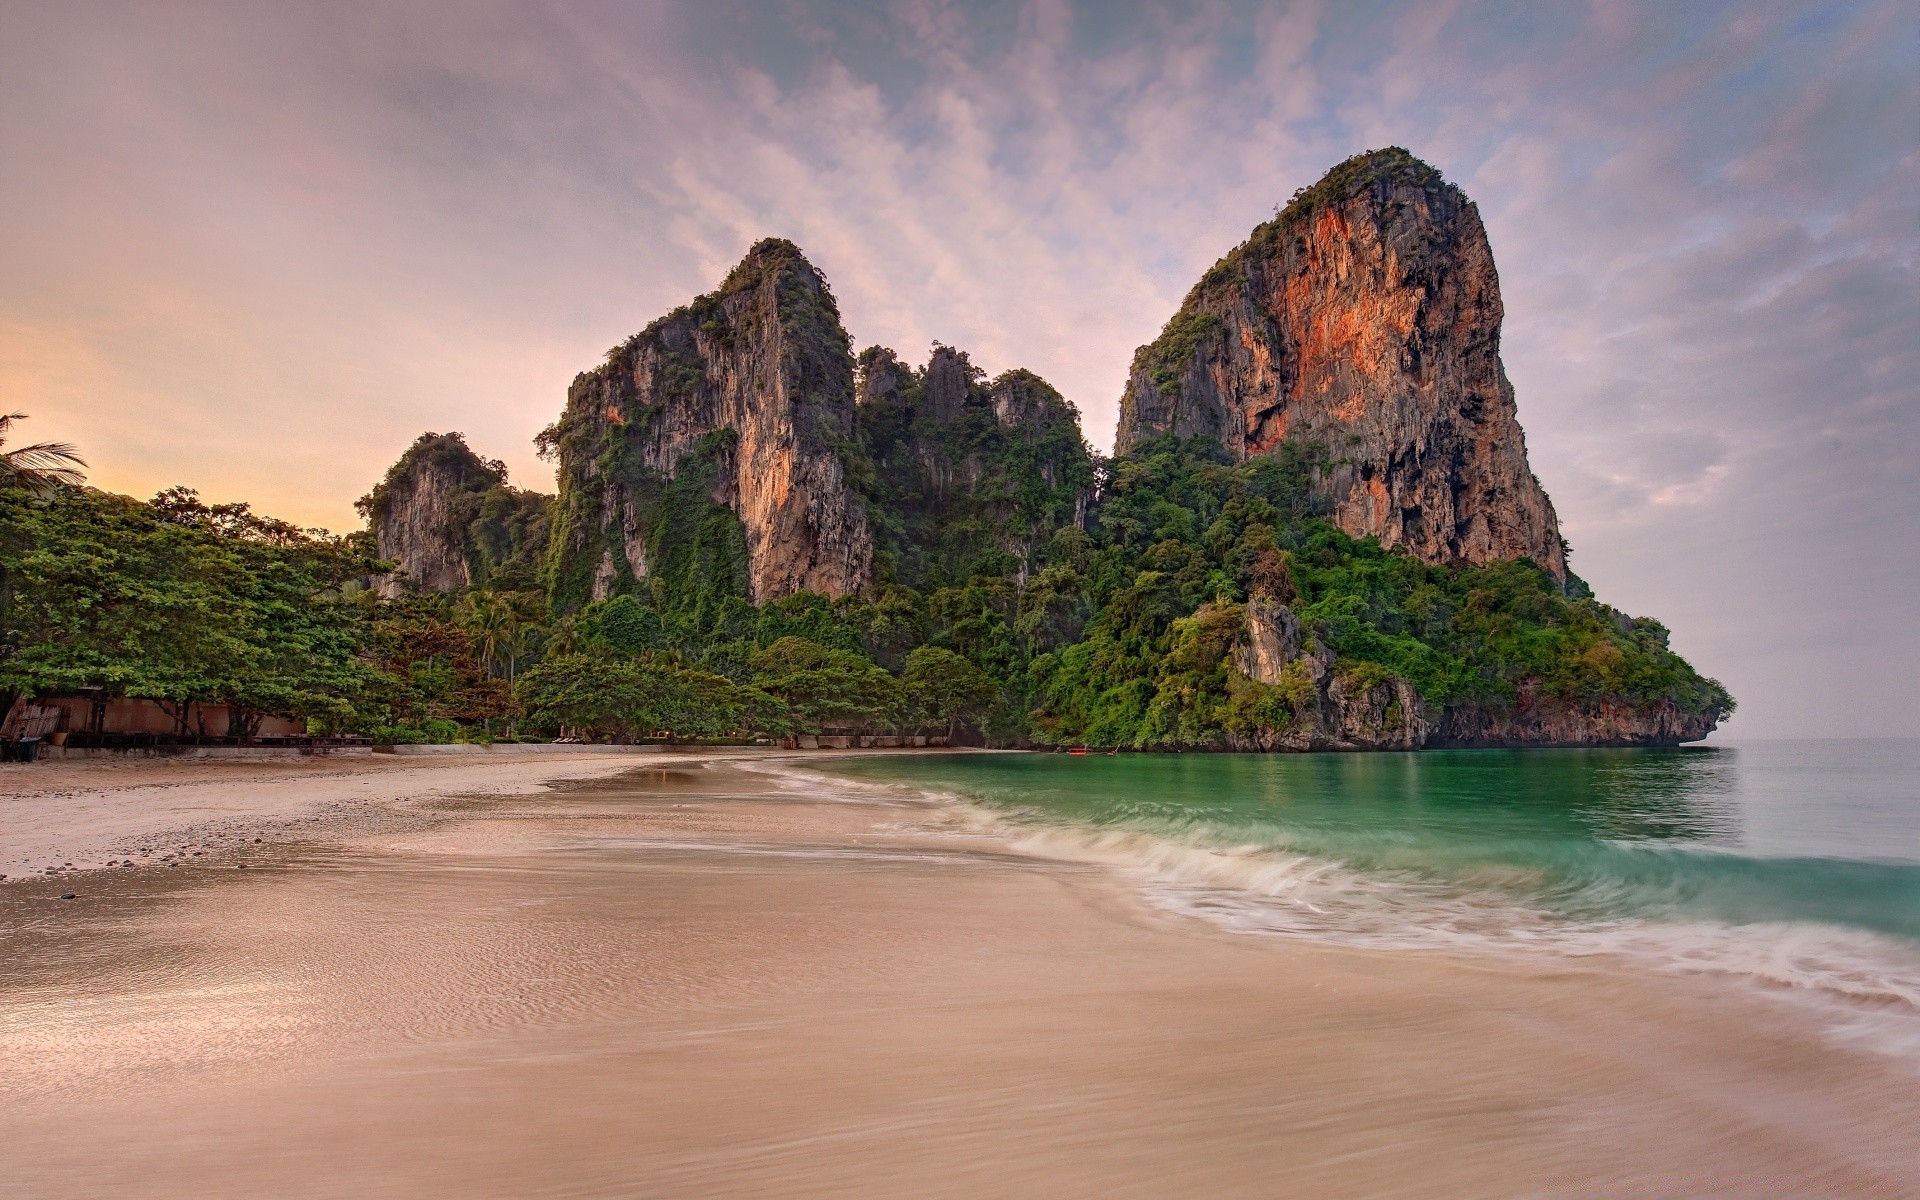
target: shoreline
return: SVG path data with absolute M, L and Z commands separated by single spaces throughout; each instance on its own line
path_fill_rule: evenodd
M 515 750 L 488 754 L 443 754 L 428 746 L 405 753 L 244 758 L 169 756 L 52 760 L 29 764 L 0 764 L 0 888 L 46 877 L 68 877 L 105 870 L 125 870 L 233 853 L 257 840 L 264 846 L 310 837 L 369 814 L 398 820 L 424 803 L 449 795 L 535 793 L 563 781 L 600 779 L 657 764 L 799 757 L 810 759 L 908 751 L 792 751 L 651 745 L 643 747 L 538 747 L 538 753 Z
M 100 873 L 77 904 L 49 904 L 55 883 L 1 887 L 0 1176 L 19 1186 L 195 1195 L 854 1194 L 1353 1195 L 1895 1193 L 1920 1181 L 1910 1077 L 1882 1060 L 1833 1048 L 1768 1007 L 1706 984 L 1584 964 L 1349 948 L 1236 934 L 1153 908 L 1114 870 L 1022 854 L 947 805 L 857 792 L 804 768 L 828 755 L 700 752 L 629 761 L 540 761 L 535 782 L 515 764 L 404 764 L 404 772 L 245 774 L 173 781 L 175 814 L 227 799 L 224 819 L 272 822 L 247 873 L 222 865 Z M 126 812 L 86 779 L 74 820 Z

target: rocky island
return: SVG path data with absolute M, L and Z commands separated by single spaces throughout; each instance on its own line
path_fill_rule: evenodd
M 750 688 L 770 644 L 786 637 L 894 673 L 922 646 L 964 659 L 992 685 L 956 728 L 988 744 L 1288 750 L 1517 745 L 1661 745 L 1701 739 L 1733 708 L 1731 696 L 1671 651 L 1663 625 L 1603 606 L 1571 570 L 1553 506 L 1529 466 L 1513 390 L 1499 358 L 1503 308 L 1492 251 L 1474 203 L 1430 166 L 1395 147 L 1353 157 L 1301 192 L 1205 273 L 1127 373 L 1113 458 L 1088 451 L 1074 407 L 1036 374 L 1016 368 L 990 380 L 957 348 L 935 344 L 923 368 L 880 346 L 855 353 L 825 277 L 790 241 L 762 240 L 714 291 L 655 321 L 572 381 L 561 417 L 538 440 L 559 467 L 556 498 L 515 491 L 456 435 L 425 435 L 363 504 L 393 594 L 510 586 L 538 592 L 555 616 L 595 623 L 611 604 L 646 635 L 626 648 Z M 879 702 L 841 714 L 844 728 L 882 728 L 891 720 Z

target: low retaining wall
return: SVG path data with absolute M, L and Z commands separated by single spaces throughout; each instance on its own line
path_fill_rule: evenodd
M 42 745 L 37 756 L 42 760 L 89 759 L 168 758 L 275 759 L 281 758 L 363 756 L 386 754 L 410 756 L 514 756 L 657 753 L 666 748 L 660 745 L 506 744 L 489 745 L 465 744 L 403 745 L 388 747 L 359 746 L 299 747 L 166 746 L 136 747 L 57 747 Z
M 150 758 L 196 758 L 259 759 L 382 755 L 413 756 L 515 756 L 660 753 L 672 749 L 696 750 L 712 748 L 694 744 L 671 746 L 661 744 L 605 745 L 550 743 L 503 743 L 491 745 L 467 744 L 433 744 L 382 746 L 276 747 L 193 746 L 189 745 L 137 747 L 57 747 L 41 744 L 38 754 L 39 760 Z M 794 740 L 799 749 L 851 749 L 946 748 L 945 737 L 870 735 L 801 735 Z
M 818 735 L 800 735 L 795 738 L 795 745 L 801 749 L 930 748 L 947 748 L 949 739 L 943 736 L 932 737 L 924 735 L 844 735 L 822 734 Z
M 491 745 L 467 744 L 416 744 L 374 748 L 373 753 L 415 756 L 466 755 L 613 754 L 656 753 L 667 748 L 659 744 L 603 745 L 552 743 L 502 743 Z
M 56 747 L 43 744 L 38 748 L 38 760 L 120 759 L 127 758 L 222 758 L 245 759 L 311 757 L 366 756 L 374 752 L 371 746 L 291 747 L 258 747 L 167 745 L 140 747 Z

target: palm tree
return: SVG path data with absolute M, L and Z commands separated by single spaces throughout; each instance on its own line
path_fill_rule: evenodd
M 484 669 L 491 676 L 508 632 L 511 616 L 510 611 L 494 593 L 474 591 L 464 597 L 457 619 L 471 635 L 481 656 Z
M 72 445 L 65 443 L 41 443 L 8 450 L 4 447 L 13 423 L 27 419 L 25 412 L 0 415 L 0 487 L 19 487 L 40 496 L 48 496 L 65 487 L 79 487 L 85 478 L 77 468 L 86 466 Z
M 556 656 L 576 654 L 587 650 L 589 643 L 575 616 L 571 615 L 557 619 L 545 632 L 544 639 L 539 647 L 545 655 Z

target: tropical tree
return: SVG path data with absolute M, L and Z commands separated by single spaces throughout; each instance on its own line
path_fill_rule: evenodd
M 665 631 L 658 612 L 628 594 L 590 603 L 580 614 L 580 622 L 588 637 L 603 643 L 617 653 L 632 655 L 662 648 L 665 644 Z
M 41 499 L 21 488 L 0 488 L 0 569 L 7 603 L 0 607 L 0 690 L 40 694 L 88 687 L 172 703 L 185 731 L 186 704 L 204 702 L 230 705 L 229 735 L 252 736 L 263 713 L 308 717 L 335 729 L 354 721 L 353 700 L 369 682 L 369 670 L 359 657 L 365 625 L 341 589 L 348 580 L 365 574 L 369 563 L 348 542 L 254 516 L 242 505 L 203 507 L 189 490 L 176 489 L 147 504 L 101 492 L 67 488 Z
M 788 704 L 796 727 L 817 730 L 825 727 L 885 723 L 899 711 L 901 695 L 899 681 L 865 656 L 853 651 L 832 648 L 797 636 L 786 635 L 753 656 L 753 687 Z
M 664 673 L 638 663 L 592 654 L 553 655 L 521 676 L 515 688 L 516 698 L 534 725 L 581 731 L 591 736 L 634 737 L 663 727 L 670 710 L 670 695 Z
M 545 656 L 565 656 L 583 653 L 588 647 L 588 638 L 576 615 L 569 615 L 560 618 L 542 629 L 538 648 Z
M 903 682 L 915 716 L 933 724 L 945 724 L 950 739 L 961 719 L 976 717 L 992 704 L 1000 689 L 986 672 L 960 655 L 940 647 L 920 646 L 909 654 Z
M 63 488 L 80 486 L 85 478 L 78 469 L 87 465 L 71 444 L 55 442 L 39 443 L 11 449 L 4 449 L 14 423 L 27 419 L 27 413 L 0 414 L 0 487 L 17 487 L 43 497 L 51 495 Z
M 528 612 L 524 598 L 497 591 L 476 590 L 468 594 L 461 603 L 457 617 L 458 623 L 469 632 L 486 671 L 503 675 L 510 687 L 516 677 L 519 665 L 532 647 L 536 622 Z

